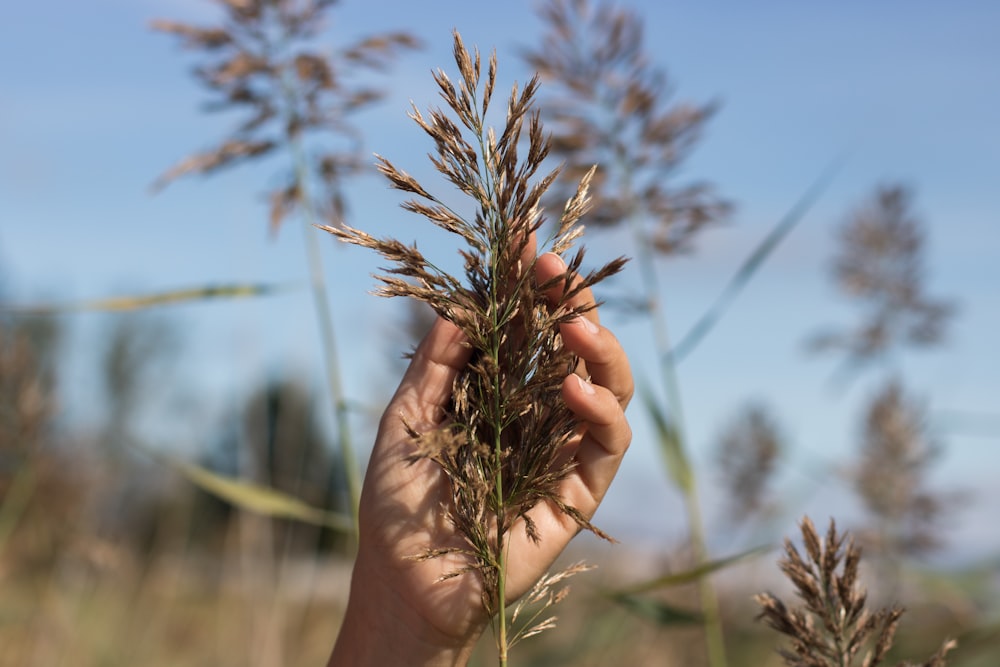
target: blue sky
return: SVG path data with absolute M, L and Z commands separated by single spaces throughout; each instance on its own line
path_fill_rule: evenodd
M 998 551 L 1000 533 L 980 528 L 1000 499 L 992 481 L 1000 467 L 997 431 L 950 430 L 949 413 L 1000 414 L 1000 358 L 997 354 L 1000 188 L 1000 5 L 990 2 L 892 2 L 632 2 L 645 16 L 650 53 L 672 76 L 679 100 L 719 100 L 722 108 L 680 178 L 709 179 L 739 206 L 731 222 L 703 235 L 695 254 L 661 266 L 672 331 L 676 337 L 694 322 L 752 247 L 836 157 L 848 158 L 824 196 L 713 333 L 680 370 L 694 455 L 704 470 L 702 486 L 710 512 L 718 498 L 709 468 L 711 444 L 734 410 L 749 399 L 773 406 L 794 450 L 781 478 L 782 494 L 802 500 L 787 515 L 857 513 L 835 471 L 854 450 L 862 403 L 875 387 L 874 374 L 837 393 L 828 388 L 833 362 L 805 355 L 802 342 L 823 325 L 848 322 L 851 312 L 831 289 L 826 274 L 835 226 L 880 182 L 903 182 L 915 187 L 917 209 L 928 225 L 928 291 L 960 302 L 947 348 L 903 356 L 899 363 L 910 386 L 927 402 L 946 449 L 933 483 L 973 492 L 957 517 L 951 550 L 956 557 Z M 288 293 L 251 302 L 188 305 L 163 312 L 184 334 L 184 354 L 170 381 L 193 383 L 199 396 L 178 433 L 194 449 L 213 410 L 233 405 L 252 381 L 280 366 L 308 372 L 319 388 L 319 350 L 298 226 L 269 238 L 261 196 L 277 165 L 182 181 L 153 197 L 147 187 L 162 170 L 191 151 L 208 146 L 227 129 L 232 119 L 199 112 L 205 96 L 188 74 L 192 61 L 170 39 L 147 30 L 153 17 L 207 22 L 215 12 L 202 0 L 59 0 L 47 3 L 5 3 L 0 12 L 0 270 L 8 293 L 21 302 L 81 299 L 223 282 L 270 282 L 294 285 Z M 384 80 L 392 94 L 360 123 L 369 149 L 433 183 L 423 155 L 430 148 L 404 115 L 409 102 L 436 104 L 429 70 L 450 65 L 450 30 L 457 27 L 468 42 L 499 50 L 501 81 L 526 80 L 515 51 L 541 33 L 529 3 L 347 1 L 333 13 L 334 37 L 345 39 L 386 29 L 408 28 L 427 42 Z M 365 252 L 323 244 L 351 393 L 375 404 L 391 390 L 399 344 L 391 337 L 401 306 L 367 295 L 376 261 Z M 602 514 L 609 531 L 656 546 L 684 534 L 680 503 L 666 486 L 643 416 L 635 409 L 636 443 Z M 400 199 L 373 176 L 353 182 L 348 192 L 354 225 L 411 241 L 426 227 L 396 208 Z M 74 381 L 66 388 L 66 408 L 86 415 L 92 379 L 85 371 L 105 325 L 101 315 L 72 317 Z M 610 319 L 641 370 L 648 337 L 644 323 Z M 629 250 L 615 236 L 593 233 L 588 242 L 596 259 Z

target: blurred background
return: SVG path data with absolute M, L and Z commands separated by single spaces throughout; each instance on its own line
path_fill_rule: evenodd
M 731 665 L 776 664 L 777 635 L 754 621 L 753 592 L 783 589 L 774 549 L 804 515 L 851 530 L 867 550 L 874 596 L 910 607 L 901 625 L 900 656 L 925 656 L 947 636 L 960 639 L 951 665 L 1000 663 L 997 608 L 1000 402 L 997 175 L 1000 171 L 1000 7 L 991 2 L 504 2 L 213 2 L 209 0 L 64 0 L 0 6 L 0 664 L 321 665 L 336 635 L 350 571 L 352 481 L 365 461 L 379 416 L 428 318 L 408 304 L 371 296 L 380 260 L 309 226 L 343 220 L 370 233 L 412 242 L 447 269 L 461 270 L 453 243 L 398 205 L 404 200 L 373 169 L 375 152 L 442 193 L 450 188 L 425 157 L 434 146 L 405 114 L 441 104 L 430 71 L 455 72 L 450 31 L 499 59 L 498 91 L 541 73 L 540 110 L 555 139 L 551 166 L 601 164 L 597 206 L 584 241 L 592 267 L 624 253 L 634 261 L 605 287 L 602 317 L 628 350 L 641 392 L 631 408 L 634 444 L 595 522 L 620 542 L 610 546 L 583 535 L 573 549 L 603 567 L 576 583 L 560 628 L 518 647 L 525 664 L 726 664 L 698 638 L 719 629 Z M 271 64 L 233 56 L 272 43 Z M 602 595 L 656 580 L 639 595 Z M 274 72 L 284 56 L 293 86 Z M 309 18 L 281 24 L 282 11 Z M 706 590 L 721 610 L 704 609 Z

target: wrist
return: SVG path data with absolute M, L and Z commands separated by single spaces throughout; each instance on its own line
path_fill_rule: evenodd
M 386 578 L 373 571 L 378 566 L 368 565 L 372 561 L 360 554 L 355 563 L 347 607 L 328 667 L 381 667 L 385 665 L 403 665 L 425 667 L 462 667 L 466 665 L 478 639 L 479 633 L 465 638 L 446 634 L 434 626 L 400 596 L 399 591 Z

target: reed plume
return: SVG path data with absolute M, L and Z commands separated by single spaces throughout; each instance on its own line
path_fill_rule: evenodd
M 948 300 L 933 298 L 927 294 L 924 260 L 925 223 L 913 211 L 913 190 L 897 184 L 880 187 L 848 217 L 838 233 L 838 248 L 831 267 L 832 276 L 839 290 L 854 301 L 861 313 L 861 322 L 852 330 L 830 330 L 814 337 L 810 345 L 817 350 L 843 351 L 848 367 L 857 368 L 884 357 L 897 348 L 908 346 L 928 347 L 942 343 L 948 323 L 955 311 L 955 304 Z
M 681 164 L 688 158 L 717 109 L 716 103 L 698 104 L 673 100 L 673 87 L 666 72 L 654 64 L 644 45 L 644 23 L 639 14 L 605 0 L 549 0 L 538 7 L 546 32 L 537 47 L 525 51 L 524 58 L 552 88 L 542 102 L 543 115 L 553 128 L 553 153 L 566 161 L 567 174 L 578 179 L 595 164 L 601 164 L 592 184 L 594 207 L 588 219 L 601 228 L 635 225 L 640 242 L 660 254 L 669 255 L 690 250 L 695 237 L 705 227 L 728 216 L 732 204 L 718 196 L 707 182 L 675 184 Z M 570 194 L 557 185 L 554 193 L 564 197 Z
M 927 407 L 912 398 L 898 366 L 899 353 L 910 347 L 932 347 L 942 343 L 956 309 L 955 302 L 929 295 L 925 262 L 925 223 L 914 209 L 914 190 L 899 184 L 886 184 L 875 189 L 845 220 L 838 232 L 838 247 L 830 269 L 837 288 L 852 300 L 859 316 L 854 327 L 828 330 L 811 341 L 814 349 L 843 353 L 842 378 L 882 361 L 884 378 L 879 389 L 866 401 L 864 423 L 852 477 L 854 488 L 871 516 L 871 525 L 860 538 L 880 556 L 883 578 L 890 591 L 898 584 L 900 558 L 927 552 L 940 545 L 941 520 L 951 501 L 946 495 L 928 490 L 927 475 L 942 445 L 928 430 Z
M 187 174 L 210 174 L 238 164 L 283 154 L 290 163 L 277 188 L 270 192 L 270 231 L 275 234 L 290 215 L 300 214 L 312 293 L 325 360 L 326 374 L 356 530 L 360 480 L 348 420 L 348 405 L 341 375 L 332 310 L 325 282 L 321 255 L 312 226 L 324 220 L 338 225 L 345 215 L 344 180 L 364 167 L 359 157 L 361 134 L 348 120 L 380 99 L 383 92 L 366 84 L 351 83 L 353 74 L 384 69 L 400 51 L 417 47 L 420 42 L 407 32 L 389 32 L 369 37 L 331 52 L 316 44 L 323 32 L 328 12 L 339 0 L 215 0 L 223 11 L 223 19 L 218 26 L 202 26 L 166 20 L 153 21 L 153 29 L 177 36 L 185 47 L 200 52 L 205 61 L 195 69 L 195 77 L 215 96 L 209 110 L 241 110 L 247 117 L 216 147 L 188 156 L 161 175 L 153 185 L 156 190 Z
M 729 496 L 727 516 L 735 526 L 756 515 L 766 513 L 770 499 L 768 492 L 785 447 L 781 431 L 771 410 L 763 404 L 753 403 L 744 407 L 732 420 L 719 439 L 716 449 L 716 461 L 720 478 Z
M 547 30 L 538 47 L 527 51 L 524 58 L 556 91 L 543 100 L 543 109 L 554 128 L 553 153 L 566 160 L 568 175 L 588 174 L 592 164 L 603 165 L 593 176 L 594 210 L 590 218 L 596 225 L 631 234 L 639 277 L 637 309 L 649 315 L 661 383 L 667 399 L 666 410 L 653 400 L 646 402 L 655 419 L 670 428 L 663 445 L 672 478 L 684 496 L 693 556 L 697 566 L 710 563 L 695 475 L 689 461 L 682 395 L 655 260 L 689 251 L 700 231 L 728 216 L 732 206 L 707 183 L 676 184 L 679 169 L 698 142 L 717 105 L 676 102 L 667 73 L 656 66 L 644 45 L 644 22 L 638 14 L 606 0 L 550 0 L 540 5 L 540 16 Z M 709 577 L 698 579 L 709 663 L 714 667 L 726 667 L 725 646 L 717 598 Z
M 351 226 L 322 227 L 345 241 L 375 250 L 393 264 L 379 279 L 381 296 L 407 296 L 423 302 L 463 331 L 474 355 L 455 383 L 451 408 L 444 427 L 426 433 L 408 429 L 415 445 L 411 460 L 427 458 L 440 464 L 451 484 L 451 499 L 444 511 L 468 545 L 462 549 L 442 550 L 431 544 L 418 558 L 433 558 L 457 552 L 470 556 L 470 565 L 446 576 L 481 576 L 484 608 L 498 619 L 501 657 L 519 634 L 506 635 L 505 571 L 510 532 L 519 521 L 530 540 L 542 539 L 528 512 L 539 503 L 551 503 L 584 528 L 604 536 L 580 511 L 561 500 L 557 487 L 575 465 L 563 455 L 578 429 L 576 419 L 560 398 L 563 379 L 577 368 L 577 359 L 563 347 L 558 328 L 590 308 L 569 305 L 575 296 L 623 268 L 624 258 L 577 277 L 585 254 L 582 248 L 570 251 L 584 229 L 577 223 L 589 206 L 590 170 L 564 207 L 555 234 L 547 241 L 551 251 L 566 257 L 567 273 L 539 284 L 534 280 L 533 238 L 546 221 L 539 202 L 559 173 L 558 168 L 536 177 L 551 147 L 532 103 L 539 84 L 537 77 L 510 91 L 504 127 L 499 132 L 484 124 L 498 78 L 496 53 L 490 57 L 485 74 L 478 49 L 471 53 L 454 32 L 454 57 L 460 76 L 457 85 L 440 69 L 433 76 L 451 116 L 437 107 L 423 115 L 415 106 L 409 115 L 437 146 L 431 161 L 447 182 L 472 200 L 471 212 L 461 213 L 380 155 L 379 168 L 394 188 L 416 196 L 401 205 L 461 239 L 464 279 L 445 273 L 415 247 L 390 238 L 379 239 Z M 546 592 L 528 595 L 544 601 Z M 524 138 L 527 152 L 518 153 Z
M 760 616 L 768 625 L 790 639 L 790 647 L 777 650 L 788 667 L 876 667 L 882 664 L 892 646 L 903 609 L 895 606 L 871 611 L 867 608 L 867 594 L 859 582 L 860 551 L 846 534 L 839 533 L 832 518 L 825 539 L 821 540 L 811 520 L 805 516 L 800 525 L 805 551 L 802 555 L 789 539 L 785 539 L 785 556 L 778 562 L 782 571 L 795 587 L 802 606 L 791 609 L 776 596 L 766 593 L 754 597 L 762 609 Z M 918 665 L 904 662 L 898 663 L 898 667 L 944 667 L 946 655 L 957 646 L 953 640 L 946 640 L 932 657 Z
M 884 587 L 891 591 L 898 586 L 901 573 L 900 564 L 904 558 L 924 555 L 941 546 L 945 516 L 960 496 L 931 488 L 928 480 L 932 467 L 941 454 L 942 445 L 929 428 L 926 405 L 910 393 L 901 380 L 896 378 L 888 381 L 870 399 L 865 417 L 857 462 L 852 473 L 854 488 L 870 514 L 870 524 L 861 535 L 862 542 L 880 556 L 881 573 Z
M 153 185 L 156 190 L 187 174 L 210 174 L 239 164 L 284 154 L 293 162 L 278 187 L 269 193 L 271 230 L 276 233 L 285 219 L 300 210 L 315 222 L 321 219 L 336 224 L 344 218 L 346 202 L 341 189 L 345 178 L 361 171 L 365 165 L 360 156 L 361 134 L 348 120 L 381 99 L 383 91 L 355 81 L 358 73 L 384 69 L 400 51 L 418 46 L 418 40 L 407 32 L 389 32 L 368 37 L 331 51 L 320 44 L 330 10 L 339 0 L 214 0 L 224 13 L 218 25 L 206 26 L 161 19 L 151 22 L 152 29 L 177 36 L 184 47 L 200 53 L 204 61 L 193 70 L 196 78 L 215 98 L 205 107 L 211 111 L 241 111 L 246 117 L 217 145 L 184 158 L 161 175 Z

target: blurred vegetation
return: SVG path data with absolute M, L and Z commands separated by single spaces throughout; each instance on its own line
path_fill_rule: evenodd
M 152 421 L 184 418 L 169 406 L 164 383 L 198 384 L 168 373 L 184 355 L 184 334 L 166 311 L 153 316 L 146 310 L 177 301 L 262 297 L 273 290 L 264 286 L 205 287 L 159 295 L 14 310 L 12 293 L 0 290 L 0 665 L 322 665 L 336 635 L 350 577 L 351 540 L 337 522 L 292 520 L 289 516 L 350 516 L 356 463 L 343 453 L 350 384 L 326 407 L 312 379 L 279 371 L 241 390 L 235 405 L 218 415 L 183 467 L 166 460 L 191 443 L 162 443 Z M 677 103 L 665 71 L 642 51 L 642 16 L 602 1 L 552 0 L 539 4 L 546 32 L 524 58 L 545 77 L 543 114 L 552 120 L 557 150 L 573 172 L 601 163 L 595 221 L 609 230 L 625 224 L 642 265 L 642 296 L 630 310 L 649 319 L 658 366 L 632 416 L 650 421 L 667 462 L 663 481 L 683 491 L 693 535 L 652 555 L 635 553 L 623 544 L 610 556 L 587 555 L 601 569 L 578 579 L 556 629 L 518 645 L 519 665 L 708 665 L 705 619 L 720 633 L 714 664 L 780 666 L 777 635 L 760 623 L 751 597 L 765 589 L 791 590 L 766 548 L 765 524 L 793 525 L 794 500 L 774 484 L 773 472 L 796 448 L 782 429 L 781 407 L 750 403 L 719 429 L 714 474 L 695 481 L 683 427 L 683 410 L 665 311 L 657 290 L 657 266 L 680 252 L 694 253 L 698 233 L 729 216 L 733 206 L 706 181 L 676 183 L 680 168 L 719 110 L 714 103 Z M 877 599 L 890 598 L 909 609 L 887 660 L 934 653 L 946 637 L 958 640 L 948 664 L 975 667 L 1000 665 L 1000 557 L 958 570 L 931 567 L 923 557 L 943 545 L 943 528 L 962 490 L 935 489 L 929 478 L 946 443 L 929 432 L 925 390 L 908 384 L 902 355 L 943 343 L 955 303 L 929 295 L 923 268 L 926 236 L 911 187 L 883 183 L 844 217 L 832 251 L 831 280 L 856 320 L 812 336 L 811 347 L 837 358 L 836 381 L 841 388 L 864 372 L 879 382 L 859 414 L 855 458 L 820 474 L 847 477 L 865 516 L 854 532 L 867 551 L 860 575 Z M 273 231 L 288 217 L 338 222 L 348 209 L 346 179 L 362 167 L 356 155 L 363 138 L 344 118 L 367 110 L 380 96 L 369 78 L 419 42 L 407 33 L 387 33 L 341 49 L 328 61 L 322 17 L 338 3 L 316 0 L 289 14 L 294 3 L 221 0 L 232 22 L 223 32 L 166 21 L 156 26 L 217 60 L 198 71 L 219 105 L 251 112 L 230 137 L 167 172 L 167 180 L 284 152 L 291 166 L 269 198 Z M 64 404 L 71 367 L 83 355 L 96 382 L 91 393 L 100 409 L 84 423 Z M 77 310 L 112 311 L 95 350 L 66 349 Z M 746 283 L 809 207 L 804 205 L 775 227 L 738 272 L 738 284 Z M 711 482 L 730 499 L 724 525 L 708 526 L 698 512 L 699 483 Z M 238 48 L 277 34 L 305 38 L 310 50 L 282 52 L 279 63 Z M 703 533 L 737 533 L 737 553 L 709 555 Z M 407 315 L 408 340 L 391 342 L 396 349 L 418 339 L 427 326 L 427 310 Z M 335 319 L 322 286 L 314 282 L 321 328 Z M 472 664 L 493 665 L 491 642 L 485 641 Z M 253 31 L 270 19 L 286 32 Z M 355 76 L 357 85 L 340 87 L 340 72 Z

